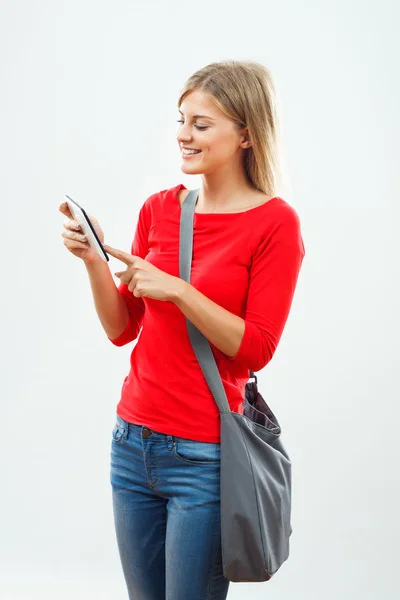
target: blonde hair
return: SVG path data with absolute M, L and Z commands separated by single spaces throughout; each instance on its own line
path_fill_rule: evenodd
M 280 122 L 277 93 L 270 71 L 261 64 L 251 61 L 229 61 L 212 63 L 194 73 L 186 82 L 178 100 L 178 109 L 189 92 L 199 90 L 207 95 L 225 115 L 233 121 L 239 129 L 247 127 L 251 146 L 244 151 L 244 167 L 247 178 L 254 188 L 273 196 L 277 194 L 281 181 L 282 174 L 280 149 L 281 145 Z

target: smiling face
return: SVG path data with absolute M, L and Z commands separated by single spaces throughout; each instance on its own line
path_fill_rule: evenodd
M 184 173 L 191 174 L 209 174 L 230 164 L 242 164 L 242 155 L 245 148 L 249 147 L 250 143 L 245 136 L 246 129 L 240 130 L 233 121 L 226 116 L 213 102 L 210 97 L 199 90 L 194 90 L 185 97 L 180 107 L 179 125 L 177 135 L 177 140 L 181 150 L 182 162 L 181 168 Z M 200 152 L 186 152 L 184 148 L 193 149 Z

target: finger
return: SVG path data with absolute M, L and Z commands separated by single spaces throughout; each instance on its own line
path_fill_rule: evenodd
M 135 290 L 137 286 L 137 282 L 133 279 L 131 279 L 128 285 L 128 287 L 129 291 L 133 293 Z
M 64 244 L 67 248 L 68 250 L 79 249 L 83 249 L 87 250 L 89 246 L 87 243 L 80 242 L 75 240 L 68 239 L 64 239 Z
M 130 273 L 126 271 L 127 272 L 122 272 L 119 278 L 121 283 L 128 285 L 132 280 L 131 274 Z
M 114 275 L 119 278 L 126 272 L 124 271 L 120 271 L 122 272 L 115 272 Z
M 87 242 L 87 238 L 85 235 L 78 233 L 70 231 L 65 231 L 62 233 L 62 237 L 66 239 L 74 240 L 79 241 L 84 243 Z
M 81 227 L 78 222 L 72 219 L 70 219 L 64 222 L 64 226 L 66 229 L 80 231 L 81 229 Z
M 59 209 L 60 212 L 70 218 L 73 218 L 73 215 L 72 215 L 68 206 L 67 202 L 64 202 L 60 204 Z
M 128 266 L 130 266 L 134 261 L 135 257 L 132 255 L 117 249 L 115 249 L 107 245 L 104 245 L 104 248 L 107 253 L 114 257 L 123 262 Z

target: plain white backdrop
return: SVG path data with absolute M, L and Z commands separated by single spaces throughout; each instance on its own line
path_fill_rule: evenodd
M 289 321 L 274 359 L 259 375 L 260 388 L 281 420 L 284 442 L 293 462 L 293 532 L 290 559 L 268 584 L 231 584 L 229 599 L 330 600 L 391 600 L 399 597 L 399 383 L 399 127 L 398 36 L 399 6 L 394 0 L 270 1 L 223 2 L 43 0 L 2 0 L 0 7 L 0 132 L 2 291 L 1 295 L 0 516 L 0 600 L 106 600 L 127 598 L 113 528 L 109 474 L 109 454 L 115 410 L 133 344 L 118 349 L 109 343 L 96 318 L 84 265 L 65 250 L 61 236 L 64 218 L 57 210 L 66 192 L 100 220 L 108 244 L 129 251 L 140 206 L 151 193 L 182 183 L 199 188 L 200 178 L 182 175 L 176 139 L 177 98 L 186 78 L 208 63 L 225 59 L 259 60 L 273 72 L 281 101 L 284 145 L 288 178 L 280 194 L 299 212 L 306 253 Z M 114 271 L 122 266 L 113 259 Z

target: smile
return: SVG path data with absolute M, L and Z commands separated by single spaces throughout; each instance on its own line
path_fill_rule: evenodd
M 189 158 L 198 154 L 201 153 L 201 150 L 190 150 L 182 149 L 182 157 L 185 158 Z

